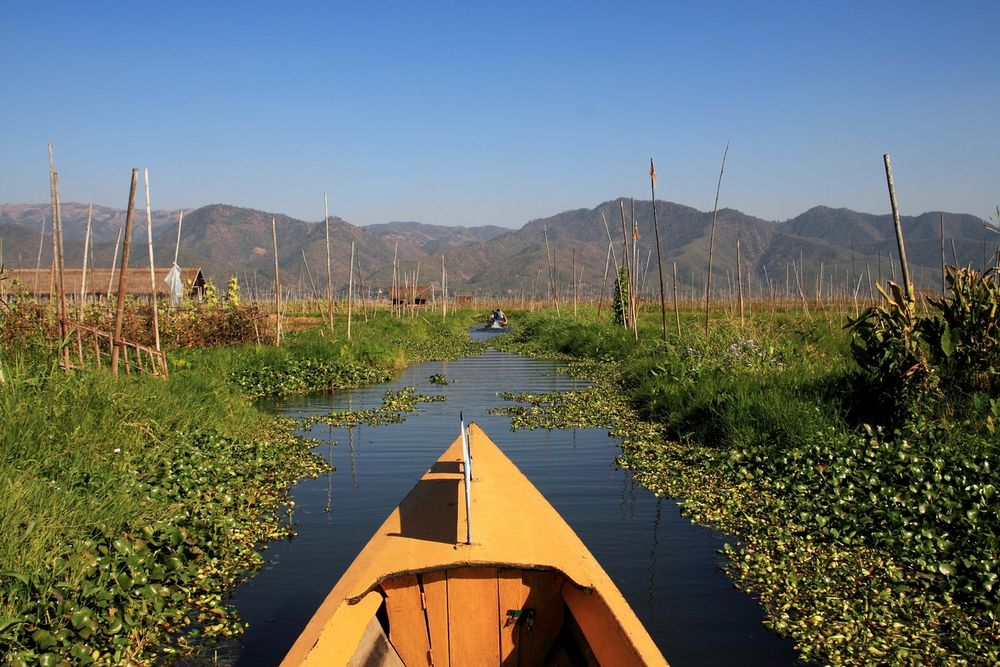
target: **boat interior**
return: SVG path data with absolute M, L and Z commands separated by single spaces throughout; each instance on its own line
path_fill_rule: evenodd
M 383 580 L 377 590 L 383 599 L 349 665 L 369 667 L 425 666 L 448 667 L 499 665 L 507 667 L 546 667 L 595 666 L 603 664 L 630 664 L 633 653 L 620 627 L 603 601 L 593 590 L 579 587 L 560 572 L 551 570 L 485 567 L 460 567 L 399 575 Z

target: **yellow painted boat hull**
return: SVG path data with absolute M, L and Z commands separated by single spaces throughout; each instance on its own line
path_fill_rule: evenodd
M 457 438 L 380 527 L 328 595 L 284 659 L 282 665 L 392 665 L 450 667 L 500 665 L 512 667 L 578 665 L 662 666 L 668 664 L 611 579 L 561 516 L 476 424 L 469 425 L 473 478 L 471 484 L 471 543 L 467 544 L 466 497 L 464 488 L 462 437 Z

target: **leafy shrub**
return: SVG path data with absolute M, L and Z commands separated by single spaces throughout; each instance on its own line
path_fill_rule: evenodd
M 895 429 L 924 419 L 980 413 L 984 404 L 989 404 L 980 421 L 991 433 L 996 427 L 992 412 L 1000 395 L 1000 291 L 993 269 L 983 274 L 967 268 L 948 267 L 947 274 L 951 294 L 945 298 L 927 300 L 940 314 L 917 317 L 912 301 L 905 299 L 899 286 L 890 282 L 891 295 L 881 291 L 887 304 L 871 308 L 847 325 L 854 333 L 853 353 L 862 373 L 856 399 L 868 396 L 877 402 L 882 412 L 882 423 Z
M 944 322 L 935 317 L 928 324 L 936 364 L 940 367 L 945 380 L 950 386 L 968 393 L 984 392 L 996 395 L 1000 388 L 1000 286 L 997 282 L 995 268 L 981 274 L 969 268 L 947 267 L 946 276 L 950 292 L 949 298 L 929 299 L 930 304 L 940 311 Z

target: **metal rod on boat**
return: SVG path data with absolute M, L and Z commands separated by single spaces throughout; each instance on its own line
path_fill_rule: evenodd
M 471 444 L 468 431 L 466 429 L 464 422 L 464 414 L 460 412 L 460 423 L 463 453 L 465 494 L 466 506 L 466 523 L 467 527 L 466 544 L 472 544 L 471 533 L 471 491 L 470 487 L 472 478 L 471 469 L 472 464 L 471 459 Z

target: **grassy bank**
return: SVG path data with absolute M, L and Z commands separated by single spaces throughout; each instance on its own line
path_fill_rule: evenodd
M 988 414 L 969 414 L 976 400 L 944 395 L 920 419 L 903 425 L 880 422 L 851 351 L 851 337 L 841 318 L 765 312 L 743 326 L 719 317 L 706 337 L 699 313 L 687 313 L 681 334 L 662 342 L 658 316 L 643 318 L 639 343 L 617 327 L 595 321 L 591 313 L 576 320 L 541 314 L 518 317 L 511 336 L 501 343 L 508 349 L 540 355 L 560 354 L 587 361 L 578 370 L 596 382 L 591 388 L 568 396 L 521 396 L 531 406 L 511 411 L 516 426 L 607 425 L 624 440 L 620 463 L 652 491 L 679 498 L 688 517 L 737 536 L 739 545 L 729 553 L 730 568 L 739 585 L 760 596 L 772 629 L 793 638 L 801 655 L 811 661 L 840 664 L 995 664 L 1000 658 L 996 573 L 1000 527 L 994 466 L 998 446 Z
M 332 333 L 323 327 L 292 333 L 281 348 L 253 345 L 172 351 L 169 380 L 136 376 L 113 379 L 106 371 L 66 373 L 54 364 L 55 355 L 41 339 L 25 337 L 3 347 L 4 379 L 0 388 L 0 540 L 0 648 L 9 664 L 67 664 L 148 662 L 239 631 L 239 622 L 226 605 L 226 593 L 260 562 L 260 545 L 291 533 L 286 489 L 297 479 L 320 472 L 324 463 L 309 452 L 309 444 L 293 435 L 291 425 L 255 407 L 252 398 L 359 385 L 382 380 L 412 361 L 456 356 L 476 349 L 461 334 L 472 316 L 459 314 L 443 325 L 419 318 L 400 321 L 385 317 L 354 323 L 350 342 L 342 326 Z

